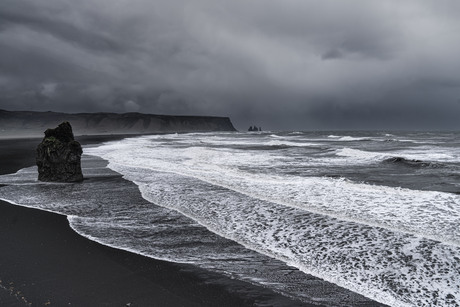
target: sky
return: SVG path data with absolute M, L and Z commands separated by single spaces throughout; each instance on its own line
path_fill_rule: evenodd
M 268 130 L 306 130 L 359 129 L 405 130 L 460 129 L 460 1 L 456 0 L 342 0 L 113 0 L 0 0 L 0 109 L 72 112 L 137 112 L 159 114 L 229 116 L 238 129 L 245 130 L 252 124 Z

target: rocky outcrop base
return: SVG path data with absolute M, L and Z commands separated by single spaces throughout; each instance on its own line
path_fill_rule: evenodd
M 37 180 L 51 182 L 76 182 L 84 180 L 81 168 L 81 160 L 82 150 L 81 146 L 74 138 L 71 125 L 67 122 L 63 122 L 56 129 L 47 129 L 45 132 L 45 137 L 36 149 L 36 162 L 39 175 Z

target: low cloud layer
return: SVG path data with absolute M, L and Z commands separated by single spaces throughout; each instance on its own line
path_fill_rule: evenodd
M 1 0 L 0 5 L 0 108 L 12 110 L 29 110 L 79 112 L 101 111 L 230 116 L 238 128 L 244 129 L 253 124 L 272 129 L 460 129 L 460 41 L 457 36 L 460 31 L 460 1 L 377 1 L 354 0 L 345 1 L 273 0 L 180 0 L 176 1 L 152 0 Z

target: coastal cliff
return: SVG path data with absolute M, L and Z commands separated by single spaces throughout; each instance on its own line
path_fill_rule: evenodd
M 55 126 L 64 121 L 71 122 L 75 135 L 134 134 L 166 133 L 171 132 L 199 132 L 222 131 L 236 131 L 236 130 L 228 117 L 194 116 L 183 116 L 161 115 L 134 113 L 125 113 L 121 114 L 113 113 L 80 113 L 72 114 L 52 112 L 12 111 L 0 110 L 0 137 L 27 136 L 40 136 L 46 128 Z

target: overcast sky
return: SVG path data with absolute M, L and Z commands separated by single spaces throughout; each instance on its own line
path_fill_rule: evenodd
M 230 116 L 237 128 L 244 129 L 253 124 L 269 129 L 460 129 L 460 1 L 456 0 L 333 0 L 67 0 L 0 0 L 0 109 L 78 112 L 125 112 L 136 111 L 145 113 Z

